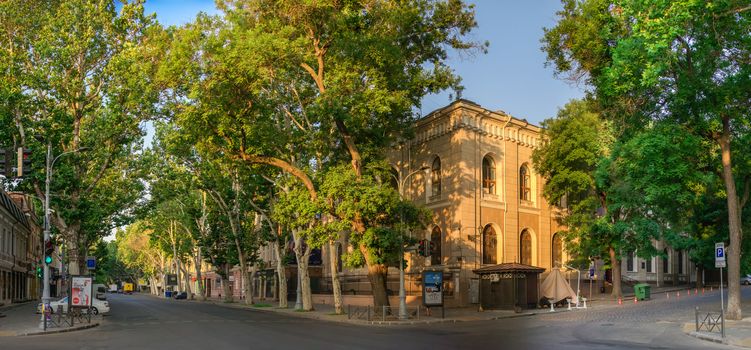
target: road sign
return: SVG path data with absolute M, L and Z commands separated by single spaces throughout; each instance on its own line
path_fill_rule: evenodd
M 177 275 L 175 274 L 167 274 L 166 276 L 167 282 L 167 286 L 177 286 Z
M 86 259 L 86 263 L 87 269 L 91 270 L 95 270 L 96 268 L 96 257 L 91 256 L 87 256 Z
M 724 242 L 719 242 L 715 244 L 715 267 L 718 268 L 722 268 L 726 267 L 726 253 L 724 245 Z

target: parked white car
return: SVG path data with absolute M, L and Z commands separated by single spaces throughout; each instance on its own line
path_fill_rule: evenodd
M 100 300 L 94 297 L 91 310 L 94 315 L 100 314 L 105 314 L 109 313 L 110 309 L 108 301 L 104 300 Z M 50 302 L 50 306 L 53 313 L 57 312 L 59 305 L 62 305 L 63 313 L 67 313 L 68 309 L 68 297 L 65 297 L 59 300 Z M 40 313 L 42 312 L 42 303 L 38 303 L 37 312 Z M 87 313 L 87 308 L 82 311 Z

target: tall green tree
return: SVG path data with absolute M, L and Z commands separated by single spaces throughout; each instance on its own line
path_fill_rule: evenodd
M 159 52 L 153 49 L 145 38 L 158 29 L 152 18 L 144 15 L 142 1 L 126 3 L 117 11 L 114 1 L 67 0 L 38 2 L 10 1 L 1 3 L 3 16 L 13 16 L 3 24 L 9 35 L 2 38 L 2 52 L 9 58 L 3 71 L 1 108 L 4 120 L 12 120 L 14 146 L 31 148 L 34 153 L 32 166 L 34 171 L 21 186 L 27 191 L 35 191 L 39 197 L 44 197 L 45 157 L 47 147 L 52 148 L 52 157 L 67 152 L 75 152 L 55 162 L 51 204 L 54 209 L 52 223 L 68 246 L 71 274 L 77 274 L 88 251 L 100 237 L 109 233 L 111 228 L 122 224 L 117 220 L 126 219 L 128 210 L 141 195 L 136 166 L 139 143 L 143 133 L 139 123 L 153 116 L 157 90 L 152 83 Z M 89 151 L 75 153 L 82 147 L 88 147 Z
M 560 12 L 557 26 L 547 31 L 542 44 L 559 72 L 576 72 L 586 75 L 601 105 L 607 108 L 607 116 L 619 123 L 618 127 L 626 133 L 647 124 L 652 120 L 660 120 L 679 125 L 719 148 L 719 163 L 722 167 L 721 178 L 725 187 L 729 234 L 728 261 L 729 288 L 728 318 L 741 319 L 739 275 L 742 242 L 741 209 L 746 204 L 737 186 L 746 186 L 733 159 L 737 153 L 731 150 L 746 148 L 742 143 L 748 125 L 751 70 L 748 58 L 751 47 L 751 12 L 746 2 L 729 0 L 676 2 L 666 0 L 646 2 L 632 0 L 612 1 L 597 0 L 581 1 L 564 1 L 564 10 Z

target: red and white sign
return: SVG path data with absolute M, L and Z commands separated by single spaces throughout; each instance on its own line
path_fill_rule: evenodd
M 71 296 L 70 300 L 71 302 L 70 307 L 81 307 L 85 308 L 91 306 L 92 302 L 92 277 L 88 276 L 72 276 L 71 281 Z

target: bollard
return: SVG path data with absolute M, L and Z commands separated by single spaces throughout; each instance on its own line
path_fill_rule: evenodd
M 569 311 L 573 310 L 571 308 L 571 299 L 567 299 L 568 305 L 568 311 Z
M 638 300 L 636 296 L 634 298 L 634 304 L 637 304 L 638 302 Z
M 618 304 L 621 305 L 622 305 L 622 298 L 619 297 L 618 300 Z
M 669 294 L 670 293 L 666 292 L 666 299 L 669 299 Z
M 693 295 L 698 295 L 698 288 L 695 289 L 695 294 Z
M 371 319 L 371 307 L 369 304 L 367 307 L 367 320 L 370 321 Z
M 586 298 L 582 298 L 583 300 L 583 306 L 584 304 L 583 308 L 586 309 L 587 309 L 587 300 Z
M 550 311 L 548 312 L 555 312 L 554 306 L 554 302 L 551 301 L 550 304 Z
M 677 294 L 677 298 L 680 298 L 680 293 L 678 290 Z
M 702 291 L 702 295 L 706 294 L 705 293 L 705 289 L 703 286 Z
M 350 304 L 346 307 L 348 307 L 348 319 L 351 319 L 351 304 Z
M 387 306 L 385 305 L 383 305 L 382 321 L 384 321 L 385 323 L 386 318 Z
M 417 320 L 421 319 L 420 318 L 420 304 L 418 304 L 417 307 Z
M 699 315 L 698 317 L 699 311 L 699 306 L 695 307 L 695 320 L 696 330 L 698 333 L 699 329 Z
M 713 286 L 710 286 L 710 292 L 714 291 L 713 290 Z

